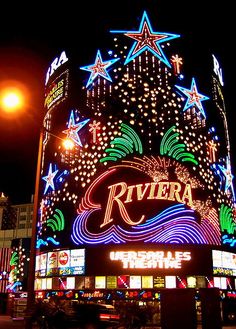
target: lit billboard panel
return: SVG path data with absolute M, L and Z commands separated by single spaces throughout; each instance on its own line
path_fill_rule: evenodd
M 85 249 L 77 249 L 73 250 L 61 250 L 40 254 L 36 256 L 36 277 L 47 276 L 52 276 L 75 275 L 80 275 L 85 274 Z
M 236 276 L 236 254 L 230 252 L 218 250 L 212 250 L 213 271 L 214 274 L 219 275 Z

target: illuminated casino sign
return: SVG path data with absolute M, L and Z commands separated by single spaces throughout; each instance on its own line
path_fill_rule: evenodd
M 59 76 L 50 84 L 48 86 L 45 93 L 45 98 L 44 105 L 47 110 L 56 105 L 67 97 L 68 85 L 68 77 L 69 73 L 68 70 L 67 70 Z
M 218 78 L 221 85 L 222 87 L 224 84 L 223 77 L 222 68 L 221 68 L 219 63 L 216 57 L 212 54 L 214 67 L 214 71 Z
M 128 224 L 132 225 L 140 223 L 144 220 L 146 216 L 142 215 L 138 222 L 131 220 L 126 208 L 125 204 L 145 200 L 165 200 L 176 201 L 181 203 L 185 203 L 191 206 L 192 204 L 192 199 L 191 188 L 190 184 L 186 184 L 183 191 L 181 185 L 177 182 L 167 182 L 163 182 L 155 183 L 146 183 L 128 186 L 125 182 L 120 182 L 113 185 L 108 186 L 109 192 L 105 214 L 103 223 L 101 224 L 101 228 L 113 221 L 113 217 L 111 219 L 114 202 L 118 205 L 121 217 Z
M 143 161 L 139 158 L 136 158 L 136 162 L 132 162 L 132 167 L 127 160 L 122 164 L 114 166 L 96 178 L 86 191 L 77 209 L 78 215 L 73 225 L 72 239 L 77 245 L 90 244 L 98 244 L 104 241 L 115 241 L 121 243 L 132 241 L 154 242 L 160 239 L 174 239 L 184 241 L 186 238 L 187 231 L 182 231 L 181 227 L 184 225 L 191 232 L 191 239 L 196 241 L 203 238 L 198 233 L 202 223 L 204 223 L 206 216 L 210 216 L 214 222 L 214 212 L 212 208 L 212 204 L 202 189 L 201 183 L 195 176 L 190 174 L 185 166 L 176 163 L 165 158 L 158 157 L 154 163 L 160 167 L 151 173 L 151 168 L 149 168 L 151 177 L 155 175 L 154 181 L 150 181 L 150 176 L 145 173 L 145 167 L 141 173 L 141 166 L 137 166 Z M 205 233 L 205 238 L 212 240 L 217 241 L 217 235 L 213 237 L 210 228 L 205 228 L 210 231 Z M 171 238 L 168 232 L 173 231 L 175 235 Z M 184 171 L 188 179 L 181 177 Z M 165 174 L 161 171 L 164 166 Z M 174 177 L 176 181 L 172 180 Z
M 178 269 L 182 268 L 182 263 L 191 260 L 191 252 L 187 251 L 129 251 L 111 251 L 110 254 L 110 259 L 113 261 L 121 261 L 123 268 L 129 268 L 131 269 L 136 268 L 143 269 L 147 268 L 160 269 L 168 269 L 172 268 Z
M 49 68 L 48 69 L 46 76 L 45 85 L 47 84 L 49 79 L 59 67 L 68 61 L 68 58 L 65 51 L 62 51 L 62 52 L 59 57 L 56 57 L 52 62 Z
M 45 109 L 47 113 L 44 122 L 46 130 L 43 143 L 36 245 L 40 255 L 47 254 L 46 260 L 41 259 L 40 271 L 51 275 L 55 270 L 63 275 L 72 271 L 72 250 L 83 248 L 88 249 L 95 247 L 136 244 L 149 245 L 200 245 L 219 246 L 223 244 L 234 248 L 236 240 L 234 178 L 230 164 L 229 145 L 225 141 L 227 124 L 218 132 L 211 114 L 219 113 L 219 94 L 211 95 L 219 90 L 201 82 L 207 79 L 189 74 L 183 77 L 184 54 L 178 54 L 172 45 L 177 45 L 181 35 L 155 31 L 151 24 L 148 13 L 144 11 L 136 30 L 112 30 L 114 45 L 108 53 L 98 50 L 88 56 L 95 61 L 80 63 L 76 52 L 71 54 L 69 63 L 66 52 L 62 52 L 51 64 L 47 73 L 45 93 Z M 152 266 L 180 266 L 189 263 L 188 254 L 174 254 L 171 261 L 165 253 L 163 260 L 152 259 Z M 222 82 L 222 70 L 213 56 L 214 66 L 209 75 Z M 71 142 L 71 148 L 65 148 L 62 142 L 65 138 Z M 55 248 L 64 250 L 62 254 L 50 254 Z M 140 260 L 133 260 L 135 267 Z M 168 44 L 168 55 L 164 52 Z M 142 265 L 147 266 L 147 258 Z

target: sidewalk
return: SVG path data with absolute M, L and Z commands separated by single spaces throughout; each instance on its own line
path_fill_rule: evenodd
M 13 319 L 9 316 L 4 315 L 0 315 L 0 328 L 3 329 L 24 329 L 24 320 L 11 320 Z
M 3 329 L 25 329 L 25 324 L 24 320 L 20 319 L 13 320 L 10 316 L 2 315 L 0 315 L 0 328 Z M 222 329 L 236 329 L 236 325 L 234 326 L 222 326 Z M 197 329 L 202 329 L 202 326 L 200 325 L 198 325 Z M 155 329 L 161 329 L 161 327 L 155 327 Z M 146 327 L 146 328 L 150 329 L 154 329 L 151 327 Z

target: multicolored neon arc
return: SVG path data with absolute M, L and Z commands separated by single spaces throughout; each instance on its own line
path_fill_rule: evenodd
M 88 244 L 93 245 L 114 243 L 115 244 L 123 244 L 129 242 L 136 242 L 140 241 L 148 243 L 175 243 L 182 244 L 186 243 L 195 244 L 220 244 L 220 232 L 219 225 L 217 225 L 218 219 L 216 212 L 211 212 L 211 222 L 206 218 L 200 224 L 196 222 L 193 210 L 187 209 L 184 205 L 178 204 L 166 209 L 152 218 L 148 219 L 145 223 L 130 227 L 130 230 L 123 229 L 120 225 L 112 225 L 101 233 L 91 233 L 87 228 L 87 221 L 90 215 L 100 209 L 92 209 L 85 211 L 76 218 L 73 225 L 73 230 L 71 236 L 73 242 L 77 245 L 81 245 Z

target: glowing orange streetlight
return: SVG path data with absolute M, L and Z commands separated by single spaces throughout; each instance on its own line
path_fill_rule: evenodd
M 28 91 L 25 86 L 17 81 L 3 81 L 0 85 L 0 106 L 1 114 L 8 118 L 13 117 L 24 110 L 26 106 L 28 95 Z
M 67 138 L 65 140 L 64 138 L 63 145 L 66 150 L 72 150 L 74 147 L 75 146 L 73 141 L 71 139 Z
M 6 91 L 2 96 L 1 102 L 2 104 L 2 109 L 6 112 L 12 112 L 17 110 L 22 107 L 23 102 L 22 95 L 17 91 Z

